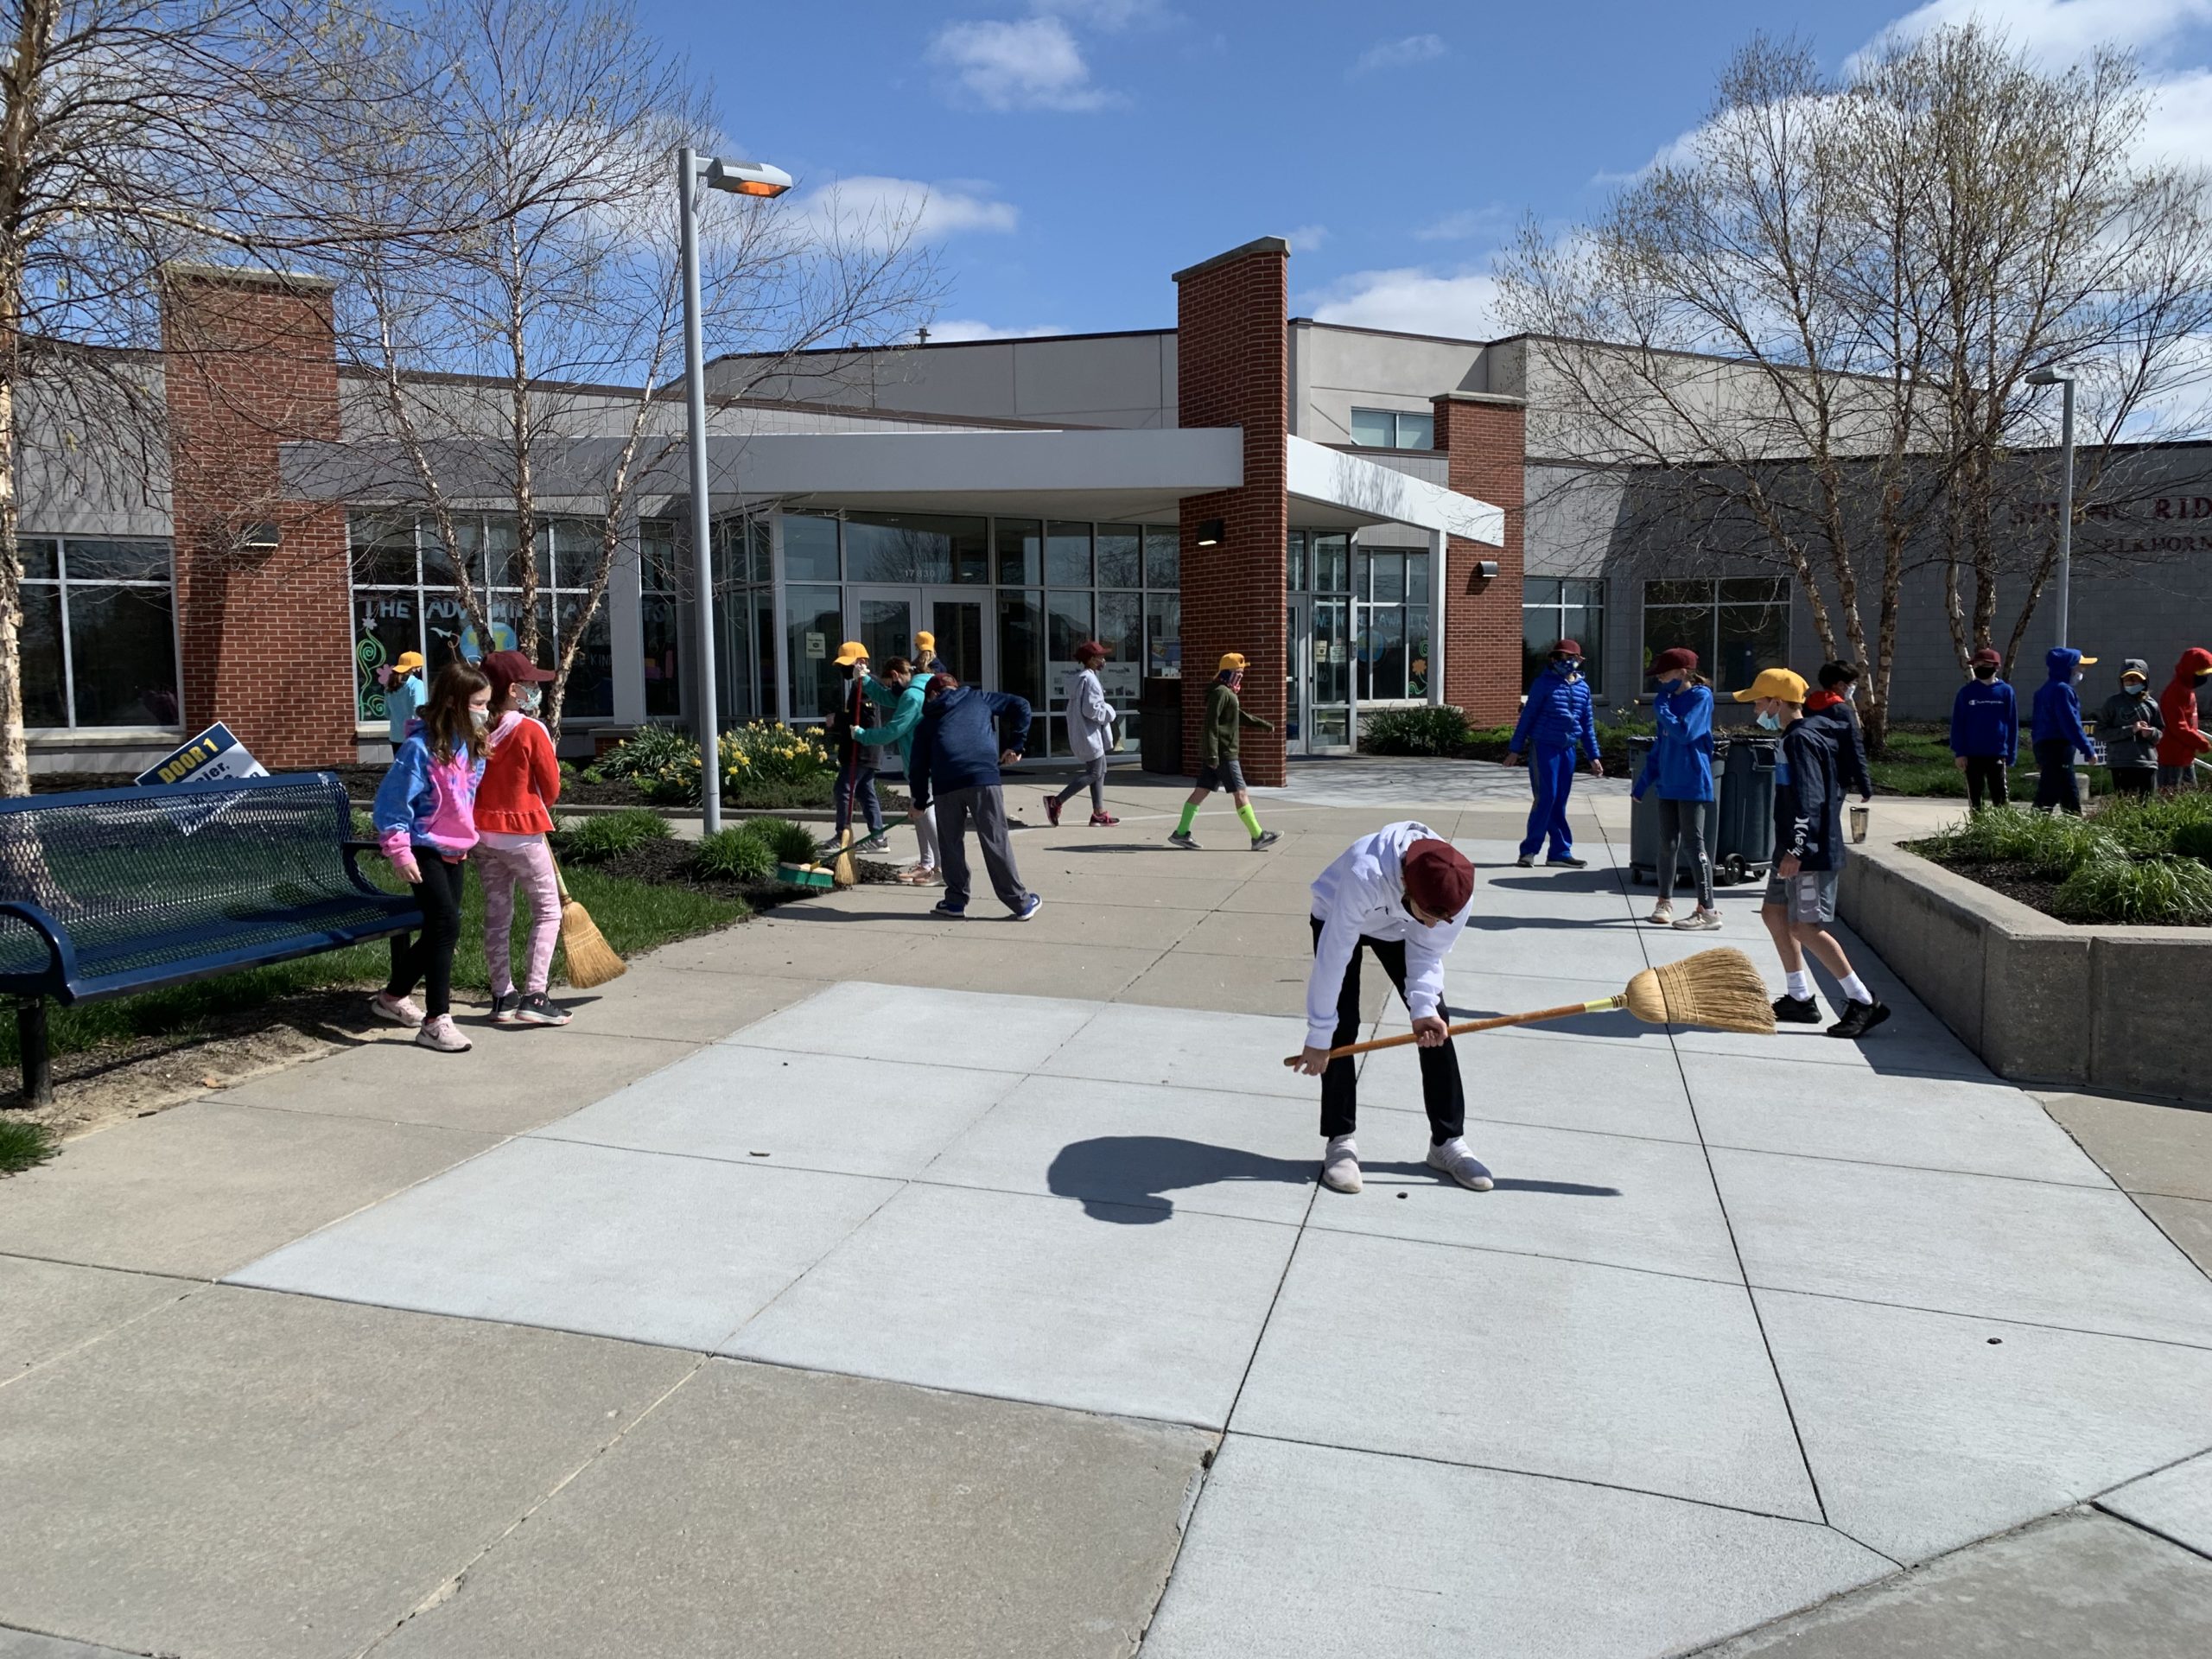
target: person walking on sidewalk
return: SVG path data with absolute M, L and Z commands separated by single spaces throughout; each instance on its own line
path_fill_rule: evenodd
M 2074 760 L 2076 754 L 2093 763 L 2094 749 L 2082 725 L 2076 688 L 2083 667 L 2099 660 L 2067 645 L 2051 648 L 2046 657 L 2047 680 L 2037 690 L 2033 702 L 2032 749 L 2038 766 L 2038 783 L 2033 804 L 2037 809 L 2051 808 L 2079 817 L 2082 811 Z
M 1018 696 L 964 688 L 950 674 L 938 673 L 926 686 L 925 707 L 912 747 L 912 779 L 917 796 L 933 801 L 946 892 L 932 913 L 963 918 L 971 890 L 965 847 L 966 825 L 971 817 L 994 891 L 1019 921 L 1035 916 L 1043 900 L 1023 887 L 1014 859 L 999 766 L 1020 759 L 1032 721 L 1031 704 Z
M 1804 718 L 1807 683 L 1790 670 L 1762 670 L 1751 687 L 1734 693 L 1735 701 L 1756 702 L 1759 728 L 1782 735 L 1775 774 L 1774 814 L 1776 860 L 1760 912 L 1777 947 L 1786 977 L 1785 994 L 1773 1004 L 1777 1021 L 1817 1024 L 1820 1015 L 1804 955 L 1808 950 L 1836 974 L 1849 1006 L 1827 1032 L 1834 1038 L 1859 1039 L 1889 1018 L 1890 1012 L 1856 975 L 1841 945 L 1826 928 L 1834 918 L 1837 891 L 1847 853 L 1841 824 L 1844 789 L 1834 739 L 1825 723 Z
M 1862 802 L 1872 802 L 1872 786 L 1855 709 L 1856 685 L 1861 676 L 1855 665 L 1829 661 L 1818 671 L 1819 690 L 1809 692 L 1805 706 L 1806 718 L 1825 721 L 1836 744 L 1841 780 L 1846 789 L 1859 794 Z
M 2160 694 L 2159 703 L 2164 730 L 2158 747 L 2158 787 L 2171 792 L 2190 784 L 2197 759 L 2212 748 L 2212 739 L 2200 728 L 2198 691 L 2212 680 L 2212 652 L 2192 646 L 2177 661 L 2172 679 Z
M 393 936 L 388 984 L 370 1001 L 375 1017 L 416 1029 L 416 1045 L 445 1052 L 464 1052 L 473 1046 L 450 1017 L 451 970 L 460 925 L 466 858 L 478 839 L 473 805 L 482 773 L 492 695 L 488 677 L 466 662 L 455 661 L 442 670 L 376 794 L 372 817 L 383 853 L 410 887 L 425 919 L 417 934 Z M 410 994 L 418 983 L 425 985 L 425 1004 L 416 1005 Z
M 2158 773 L 2158 742 L 2163 733 L 2163 718 L 2158 702 L 2149 696 L 2147 663 L 2143 659 L 2123 659 L 2120 691 L 2105 701 L 2099 715 L 2100 728 L 2106 734 L 2107 755 L 2115 795 L 2129 795 L 2145 799 L 2152 795 Z
M 1311 925 L 1315 956 L 1306 992 L 1307 1033 L 1294 1069 L 1321 1079 L 1322 1183 L 1334 1192 L 1356 1195 L 1363 1185 L 1355 1142 L 1358 1065 L 1351 1056 L 1331 1059 L 1330 1050 L 1357 1041 L 1361 1032 L 1360 958 L 1363 950 L 1375 956 L 1408 1008 L 1417 1042 L 1424 1107 L 1429 1122 L 1428 1166 L 1471 1191 L 1490 1191 L 1493 1179 L 1465 1141 L 1465 1091 L 1443 1000 L 1443 961 L 1464 931 L 1471 910 L 1474 868 L 1465 857 L 1421 823 L 1397 822 L 1355 842 L 1313 882 Z
M 1659 849 L 1656 868 L 1660 893 L 1649 922 L 1685 931 L 1713 931 L 1722 925 L 1714 901 L 1706 830 L 1714 798 L 1712 723 L 1713 694 L 1697 671 L 1697 654 L 1682 647 L 1662 652 L 1653 661 L 1650 671 L 1659 687 L 1655 706 L 1657 736 L 1631 791 L 1637 800 L 1655 786 Z M 1672 906 L 1677 862 L 1686 842 L 1696 891 L 1696 905 L 1690 917 L 1676 923 Z
M 909 819 L 918 840 L 918 862 L 899 874 L 900 880 L 917 886 L 939 885 L 938 864 L 939 850 L 933 811 L 926 794 L 915 782 L 912 756 L 913 740 L 925 709 L 925 685 L 908 660 L 895 656 L 887 660 L 880 675 L 870 675 L 864 683 L 865 694 L 872 703 L 890 712 L 880 726 L 855 729 L 855 741 L 873 749 L 894 743 L 900 752 L 910 799 Z
M 389 669 L 379 671 L 379 677 L 384 681 L 388 722 L 388 734 L 394 756 L 397 755 L 406 738 L 410 725 L 417 716 L 429 691 L 424 659 L 421 652 L 410 651 L 401 653 Z
M 1581 674 L 1582 653 L 1578 641 L 1560 639 L 1553 648 L 1547 668 L 1530 686 L 1509 749 L 1509 765 L 1529 765 L 1534 800 L 1516 863 L 1529 868 L 1548 839 L 1548 865 L 1580 868 L 1588 861 L 1574 856 L 1566 810 L 1577 764 L 1578 746 L 1589 755 L 1592 776 L 1603 778 L 1604 771 L 1594 728 L 1591 692 Z
M 1045 796 L 1044 807 L 1052 826 L 1059 826 L 1064 803 L 1088 785 L 1092 798 L 1091 827 L 1109 827 L 1120 822 L 1106 811 L 1105 795 L 1109 753 L 1113 745 L 1117 711 L 1105 698 L 1098 671 L 1109 653 L 1103 645 L 1093 639 L 1077 645 L 1073 654 L 1077 666 L 1066 677 L 1066 722 L 1070 753 L 1084 770 L 1056 794 Z
M 2018 761 L 2018 718 L 2014 689 L 1999 677 L 2003 658 L 1994 648 L 1982 647 L 1974 653 L 1971 662 L 1972 677 L 1955 695 L 1948 741 L 1957 768 L 1965 774 L 1971 812 L 1980 810 L 1986 797 L 2000 808 L 2009 803 L 2008 770 Z
M 842 644 L 835 660 L 845 677 L 841 709 L 831 734 L 841 757 L 835 796 L 836 820 L 829 847 L 839 847 L 851 825 L 856 805 L 863 811 L 868 834 L 855 846 L 855 851 L 878 852 L 886 845 L 881 808 L 876 788 L 876 748 L 860 741 L 859 734 L 869 722 L 870 703 L 865 690 L 870 674 L 869 652 L 862 642 L 849 640 Z
M 1259 851 L 1278 842 L 1279 833 L 1263 830 L 1252 806 L 1238 757 L 1243 728 L 1274 731 L 1271 722 L 1242 709 L 1240 693 L 1248 663 L 1242 654 L 1231 652 L 1220 657 L 1216 680 L 1206 693 L 1200 729 L 1200 766 L 1193 790 L 1184 804 L 1179 826 L 1168 838 L 1172 846 L 1195 850 L 1199 847 L 1192 831 L 1199 806 L 1210 793 L 1219 788 L 1230 791 L 1236 814 L 1249 834 L 1251 850 Z
M 556 677 L 517 650 L 487 653 L 481 664 L 492 687 L 489 752 L 475 800 L 476 855 L 485 898 L 485 944 L 493 1025 L 554 1027 L 568 1024 L 571 1015 L 549 1000 L 550 973 L 562 914 L 559 885 L 547 838 L 553 826 L 550 810 L 562 792 L 559 766 L 550 736 L 537 717 L 543 685 Z M 522 987 L 518 991 L 512 973 L 512 925 L 517 889 L 520 889 L 531 910 Z

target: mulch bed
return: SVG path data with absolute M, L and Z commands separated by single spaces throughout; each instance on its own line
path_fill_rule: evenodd
M 741 899 L 756 912 L 817 895 L 820 890 L 796 887 L 777 880 L 763 882 L 741 881 L 699 875 L 690 867 L 696 843 L 676 839 L 648 842 L 615 858 L 588 867 L 597 873 L 660 886 L 678 887 L 718 897 Z M 855 858 L 855 870 L 861 884 L 894 882 L 898 866 L 872 859 Z
M 2051 904 L 2060 884 L 2034 872 L 2032 867 L 2015 861 L 1970 863 L 1942 863 L 1942 868 L 1997 892 L 2056 920 L 2063 920 L 2052 914 Z

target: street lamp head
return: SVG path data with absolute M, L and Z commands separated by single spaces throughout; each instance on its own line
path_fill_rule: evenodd
M 2044 367 L 2031 372 L 2025 378 L 2028 384 L 2040 386 L 2071 383 L 2074 377 L 2050 367 Z
M 706 158 L 701 162 L 702 181 L 711 188 L 755 198 L 772 198 L 788 192 L 794 183 L 791 175 L 770 164 Z

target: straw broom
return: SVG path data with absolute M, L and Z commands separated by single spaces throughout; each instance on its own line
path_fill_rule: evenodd
M 555 872 L 561 904 L 559 938 L 566 955 L 569 983 L 576 989 L 590 988 L 616 978 L 626 971 L 626 964 L 607 943 L 583 906 L 570 895 L 556 864 Z
M 1764 982 L 1751 962 L 1738 950 L 1725 948 L 1703 951 L 1677 963 L 1645 969 L 1633 976 L 1623 992 L 1609 998 L 1450 1025 L 1446 1032 L 1454 1036 L 1624 1008 L 1645 1023 L 1674 1023 L 1755 1034 L 1775 1034 L 1776 1020 Z M 1331 1049 L 1330 1059 L 1414 1043 L 1418 1036 L 1409 1033 Z M 1285 1066 L 1295 1065 L 1301 1056 L 1287 1057 Z

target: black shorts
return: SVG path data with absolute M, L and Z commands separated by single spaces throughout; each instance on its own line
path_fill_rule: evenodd
M 1197 788 L 1211 791 L 1224 791 L 1233 793 L 1243 791 L 1247 787 L 1238 759 L 1229 755 L 1217 763 L 1202 766 L 1196 779 Z

